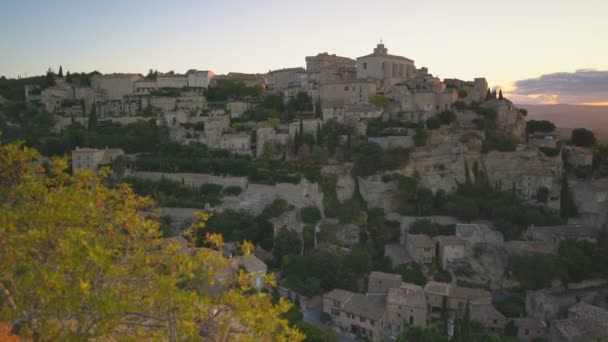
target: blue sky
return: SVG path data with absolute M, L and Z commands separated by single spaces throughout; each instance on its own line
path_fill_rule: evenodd
M 542 74 L 573 73 L 580 69 L 608 70 L 608 19 L 608 0 L 527 0 L 495 1 L 485 0 L 347 1 L 205 0 L 196 1 L 118 0 L 58 0 L 54 1 L 2 0 L 0 4 L 0 75 L 9 76 L 41 74 L 49 67 L 73 71 L 130 72 L 146 73 L 149 68 L 182 72 L 191 68 L 208 69 L 221 74 L 229 71 L 265 72 L 271 69 L 306 65 L 303 57 L 325 51 L 354 58 L 369 53 L 382 37 L 390 52 L 414 59 L 418 67 L 427 66 L 434 75 L 467 79 L 484 75 L 491 84 L 512 91 L 513 96 L 535 99 L 522 90 L 518 92 L 513 85 L 520 80 L 541 79 Z

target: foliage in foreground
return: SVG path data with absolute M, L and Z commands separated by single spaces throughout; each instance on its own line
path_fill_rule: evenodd
M 192 253 L 185 252 L 173 243 L 163 243 L 157 221 L 143 216 L 142 212 L 151 212 L 151 199 L 135 195 L 127 184 L 113 190 L 103 186 L 100 177 L 86 172 L 71 176 L 66 173 L 66 159 L 54 158 L 50 167 L 45 169 L 35 162 L 40 156 L 37 152 L 17 143 L 8 145 L 0 145 L 0 289 L 5 295 L 0 308 L 0 321 L 11 321 L 20 335 L 46 340 L 81 340 L 104 336 L 122 339 L 157 339 L 173 341 L 197 339 L 201 330 L 209 333 L 207 339 L 251 341 L 255 340 L 300 341 L 304 336 L 278 317 L 291 306 L 283 300 L 274 305 L 266 292 L 254 293 L 250 286 L 250 278 L 242 271 L 237 271 L 232 281 L 224 284 L 225 290 L 213 297 L 208 289 L 216 284 L 217 275 L 228 267 L 221 254 L 211 249 L 193 249 Z M 209 214 L 199 214 L 199 220 L 185 235 L 192 238 L 199 229 L 204 229 Z M 209 233 L 206 238 L 217 250 L 223 242 L 220 235 Z M 243 243 L 244 252 L 251 250 L 251 244 Z

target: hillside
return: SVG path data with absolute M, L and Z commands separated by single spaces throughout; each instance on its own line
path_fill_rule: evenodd
M 563 105 L 517 105 L 521 108 L 526 108 L 528 111 L 528 120 L 548 120 L 554 122 L 558 128 L 558 131 L 566 136 L 569 136 L 571 129 L 583 127 L 594 131 L 598 139 L 604 142 L 608 142 L 608 106 Z

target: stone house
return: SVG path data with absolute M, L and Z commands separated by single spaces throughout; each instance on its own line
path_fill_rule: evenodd
M 534 132 L 536 133 L 528 135 L 528 142 L 533 145 L 538 147 L 542 147 L 557 148 L 557 144 L 559 140 L 559 135 L 555 133 Z
M 572 342 L 595 341 L 604 341 L 608 340 L 608 311 L 598 307 L 582 302 L 581 302 L 568 309 L 568 319 L 552 321 L 550 325 L 549 337 L 549 341 L 554 342 Z
M 571 165 L 577 167 L 589 167 L 593 165 L 593 152 L 591 149 L 577 146 L 566 146 L 567 156 L 567 162 Z
M 134 86 L 137 81 L 143 80 L 143 75 L 139 74 L 123 74 L 113 73 L 115 74 L 95 75 L 91 78 L 91 85 L 93 88 L 105 91 L 108 100 L 122 100 L 125 96 L 133 93 L 135 88 Z
M 308 75 L 305 69 L 301 67 L 297 67 L 293 68 L 288 68 L 270 71 L 268 74 L 267 85 L 267 90 L 276 90 L 280 91 L 294 88 L 305 89 L 308 87 Z
M 239 118 L 248 110 L 253 108 L 254 107 L 253 103 L 241 101 L 229 101 L 226 105 L 227 112 L 228 110 L 231 118 Z
M 477 305 L 470 305 L 470 314 L 471 320 L 481 322 L 489 331 L 494 332 L 502 333 L 504 329 L 507 324 L 507 320 L 504 315 L 500 312 L 491 304 L 481 304 Z
M 468 302 L 471 307 L 474 305 L 490 305 L 492 300 L 490 292 L 480 289 L 469 288 L 440 282 L 430 281 L 424 286 L 424 290 L 429 316 L 432 318 L 438 318 L 441 314 L 443 303 L 443 298 L 446 298 L 448 310 L 453 311 L 459 314 L 463 314 Z
M 235 257 L 239 266 L 244 268 L 251 278 L 251 285 L 258 290 L 262 290 L 265 284 L 264 278 L 267 273 L 267 265 L 253 254 L 248 255 Z
M 387 294 L 390 288 L 399 288 L 402 282 L 401 275 L 397 274 L 374 271 L 369 274 L 368 280 L 368 288 L 367 292 L 374 295 L 379 294 Z
M 302 133 L 300 130 L 303 130 L 303 133 L 308 134 L 310 134 L 314 137 L 316 137 L 318 132 L 321 128 L 321 119 L 302 119 L 289 123 L 289 138 L 294 139 L 297 133 Z
M 256 136 L 256 156 L 259 157 L 263 154 L 264 147 L 267 143 L 275 147 L 275 150 L 280 149 L 286 147 L 289 139 L 289 133 L 280 133 L 276 131 L 273 127 L 262 127 L 257 129 Z
M 446 268 L 451 265 L 455 261 L 460 260 L 465 258 L 466 254 L 465 242 L 457 236 L 437 236 L 432 239 L 437 249 L 438 247 L 438 252 L 442 268 Z
M 101 166 L 110 164 L 117 156 L 125 155 L 123 149 L 109 149 L 77 148 L 71 152 L 71 159 L 72 171 L 73 173 L 79 170 L 86 170 L 97 171 Z
M 309 84 L 317 84 L 349 78 L 356 78 L 356 61 L 350 58 L 338 56 L 324 52 L 325 53 L 320 53 L 315 56 L 308 56 L 305 58 L 306 62 L 306 70 L 308 74 Z
M 389 337 L 396 337 L 400 335 L 405 326 L 412 326 L 425 327 L 427 323 L 427 307 L 424 294 L 422 290 L 419 286 L 412 285 L 403 283 L 407 286 L 402 286 L 398 288 L 390 288 L 388 291 L 386 313 L 384 320 L 384 326 L 386 333 Z
M 413 261 L 407 250 L 405 246 L 401 244 L 389 244 L 384 246 L 384 256 L 388 257 L 391 261 L 392 268 L 394 268 L 400 265 L 409 263 Z
M 247 133 L 237 133 L 235 134 L 223 134 L 220 141 L 220 148 L 228 150 L 235 154 L 240 155 L 251 155 L 251 136 Z
M 386 295 L 372 296 L 338 289 L 334 289 L 323 296 L 323 311 L 331 315 L 334 325 L 343 331 L 358 335 L 365 336 L 374 341 L 382 341 L 384 331 L 383 324 L 386 308 Z
M 407 234 L 406 243 L 406 248 L 408 252 L 414 261 L 418 263 L 431 263 L 435 255 L 435 250 L 433 242 L 429 236 L 422 234 Z
M 322 107 L 340 107 L 346 105 L 353 105 L 368 104 L 370 96 L 376 93 L 377 84 L 366 79 L 357 79 L 355 80 L 334 81 L 326 83 L 320 85 L 319 95 Z
M 512 320 L 517 329 L 517 337 L 519 341 L 527 342 L 536 339 L 542 338 L 546 338 L 548 334 L 548 326 L 545 321 L 540 319 L 530 318 L 516 318 Z

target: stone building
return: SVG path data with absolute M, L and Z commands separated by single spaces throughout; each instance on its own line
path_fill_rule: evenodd
M 441 265 L 444 269 L 451 265 L 454 262 L 465 258 L 466 254 L 465 242 L 457 236 L 437 236 L 432 239 L 436 246 L 439 250 L 439 256 Z
M 557 148 L 557 144 L 559 141 L 559 135 L 555 133 L 536 132 L 529 135 L 528 138 L 528 142 L 533 145 L 539 147 Z
M 148 94 L 153 91 L 165 88 L 179 88 L 177 89 L 187 88 L 192 91 L 200 92 L 201 91 L 208 88 L 211 81 L 215 75 L 210 71 L 201 71 L 192 69 L 183 74 L 179 74 L 169 73 L 157 75 L 155 79 L 142 79 L 135 82 L 134 81 L 133 92 L 140 94 Z
M 363 79 L 355 79 L 357 80 L 334 81 L 326 83 L 320 85 L 319 95 L 321 103 L 321 107 L 341 107 L 345 105 L 362 104 L 368 104 L 370 96 L 376 93 L 376 83 Z
M 223 134 L 220 141 L 220 148 L 228 150 L 232 153 L 239 155 L 251 155 L 251 138 L 250 134 L 246 133 L 236 133 L 234 134 Z
M 414 76 L 415 70 L 414 61 L 402 56 L 388 54 L 388 50 L 381 42 L 374 49 L 372 54 L 367 55 L 357 58 L 357 78 L 368 79 L 373 79 L 381 82 L 386 89 L 390 84 L 397 83 L 401 80 L 408 79 Z
M 592 242 L 596 242 L 600 232 L 599 228 L 576 224 L 574 225 L 546 226 L 536 226 L 532 225 L 528 228 L 526 233 L 527 237 L 535 241 L 550 242 L 558 245 L 560 241 L 569 239 L 584 240 Z
M 293 140 L 298 133 L 310 134 L 314 137 L 316 137 L 318 132 L 321 128 L 322 124 L 320 119 L 299 119 L 301 120 L 294 121 L 289 124 L 289 137 Z
M 479 322 L 483 324 L 489 331 L 493 332 L 502 333 L 504 329 L 507 324 L 507 320 L 505 316 L 500 312 L 491 304 L 482 304 L 478 305 L 470 305 L 470 316 L 471 320 Z
M 311 85 L 316 85 L 329 82 L 356 78 L 356 61 L 350 58 L 338 56 L 324 52 L 325 53 L 320 53 L 315 56 L 306 56 L 306 71 L 308 74 L 308 78 Z
M 591 149 L 582 147 L 574 146 L 566 146 L 567 156 L 567 162 L 571 165 L 577 167 L 591 167 L 593 164 L 593 152 Z
M 294 88 L 305 90 L 308 88 L 308 75 L 305 69 L 301 67 L 294 68 L 288 68 L 275 70 L 268 72 L 268 77 L 267 90 L 274 90 L 281 91 Z
M 378 271 L 374 271 L 369 274 L 368 280 L 368 294 L 387 294 L 390 288 L 399 288 L 402 282 L 402 278 L 399 274 L 379 272 Z
M 410 326 L 425 327 L 427 324 L 427 307 L 425 297 L 421 287 L 415 285 L 403 283 L 404 286 L 389 289 L 386 301 L 386 314 L 384 320 L 384 326 L 387 336 L 395 338 L 401 334 L 405 327 Z
M 456 312 L 458 314 L 463 314 L 468 302 L 471 307 L 477 305 L 491 305 L 492 300 L 491 293 L 485 290 L 464 287 L 440 282 L 430 281 L 424 286 L 424 290 L 429 314 L 431 318 L 436 318 L 440 317 L 443 305 L 444 298 L 446 298 L 448 310 Z
M 91 79 L 91 86 L 95 89 L 104 91 L 108 100 L 122 100 L 124 96 L 128 95 L 133 93 L 135 88 L 135 82 L 143 80 L 143 76 L 140 74 L 116 74 L 94 75 Z
M 568 309 L 568 317 L 565 319 L 552 321 L 550 325 L 549 337 L 549 341 L 554 342 L 571 342 L 604 341 L 608 340 L 608 311 L 586 303 L 581 302 Z
M 275 148 L 275 152 L 278 152 L 284 149 L 287 145 L 289 138 L 289 134 L 287 133 L 278 132 L 272 127 L 262 127 L 257 130 L 256 135 L 256 156 L 258 157 L 263 155 L 265 145 L 269 144 Z
M 514 324 L 517 329 L 517 337 L 519 341 L 529 342 L 535 339 L 546 338 L 548 334 L 548 326 L 545 321 L 540 319 L 530 318 L 516 318 L 512 320 Z
M 406 243 L 406 248 L 408 252 L 411 256 L 414 261 L 418 263 L 431 263 L 435 255 L 435 247 L 433 242 L 429 236 L 424 234 L 407 234 Z
M 396 338 L 407 325 L 425 327 L 427 323 L 427 307 L 425 297 L 421 287 L 416 285 L 398 282 L 394 279 L 390 279 L 391 288 L 386 288 L 385 284 L 381 284 L 382 290 L 386 289 L 387 292 L 362 294 L 338 289 L 333 290 L 323 295 L 323 311 L 329 314 L 334 325 L 342 331 L 366 337 L 373 341 L 383 341 Z M 375 274 L 376 280 L 387 276 Z
M 264 288 L 265 282 L 264 278 L 267 273 L 267 265 L 253 254 L 248 255 L 235 257 L 239 266 L 243 267 L 246 271 L 251 277 L 251 286 L 258 290 L 262 290 Z
M 101 166 L 110 164 L 115 158 L 124 154 L 123 149 L 109 149 L 77 148 L 71 152 L 71 158 L 72 172 L 74 173 L 80 170 L 86 170 L 97 171 Z

